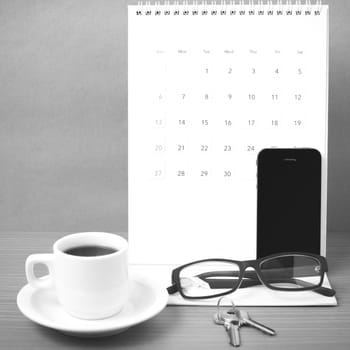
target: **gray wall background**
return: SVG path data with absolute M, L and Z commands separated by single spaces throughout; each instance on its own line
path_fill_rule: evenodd
M 90 0 L 0 0 L 0 231 L 81 231 L 88 230 L 127 231 L 127 5 L 136 1 Z M 350 168 L 349 150 L 350 142 L 350 2 L 344 1 L 328 1 L 330 8 L 330 62 L 328 227 L 329 231 L 350 231 L 350 186 L 349 182 Z

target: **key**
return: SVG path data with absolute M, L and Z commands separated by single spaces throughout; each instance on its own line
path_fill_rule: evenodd
M 226 313 L 219 312 L 215 313 L 213 317 L 214 323 L 219 325 L 223 325 L 229 337 L 229 342 L 232 346 L 237 347 L 239 347 L 241 343 L 240 340 L 240 334 L 239 332 L 240 322 L 236 315 L 231 311 L 233 313 L 224 312 Z
M 251 319 L 247 311 L 241 310 L 236 309 L 236 312 L 239 319 L 240 326 L 244 326 L 244 325 L 253 327 L 261 331 L 266 334 L 273 336 L 276 335 L 276 332 L 272 329 L 257 322 Z
M 239 325 L 240 325 L 238 320 L 231 320 L 229 321 L 225 321 L 225 322 L 224 326 L 229 336 L 230 344 L 235 347 L 239 347 L 241 344 L 240 340 Z

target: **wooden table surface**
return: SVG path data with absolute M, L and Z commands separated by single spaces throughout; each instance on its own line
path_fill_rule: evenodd
M 24 263 L 27 256 L 33 253 L 50 252 L 52 244 L 63 233 L 3 232 L 0 237 L 0 349 L 113 349 L 119 348 L 126 349 L 215 349 L 230 349 L 223 327 L 213 326 L 211 317 L 214 309 L 210 307 L 182 307 L 174 306 L 168 307 L 156 317 L 121 334 L 104 338 L 84 339 L 67 336 L 56 331 L 39 326 L 28 320 L 21 314 L 16 305 L 16 296 L 19 290 L 26 282 L 24 272 Z M 241 330 L 242 345 L 244 349 L 324 349 L 350 349 L 350 233 L 328 233 L 328 246 L 329 276 L 332 286 L 337 290 L 338 307 L 253 307 L 247 308 L 256 320 L 273 328 L 279 333 L 276 337 L 267 336 L 253 329 L 245 328 Z

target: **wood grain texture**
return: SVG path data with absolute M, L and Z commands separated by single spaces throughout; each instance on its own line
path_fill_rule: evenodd
M 16 294 L 25 283 L 24 266 L 25 259 L 29 254 L 51 251 L 52 242 L 64 234 L 61 233 L 11 232 L 2 232 L 0 239 L 0 349 L 118 349 L 190 349 L 230 349 L 224 329 L 213 325 L 211 318 L 214 310 L 212 307 L 168 307 L 156 317 L 121 334 L 107 338 L 89 339 L 74 338 L 37 325 L 26 319 L 18 310 L 16 304 Z M 350 233 L 328 233 L 328 257 L 331 283 L 336 290 L 339 303 L 339 307 L 253 307 L 247 308 L 255 319 L 275 329 L 279 334 L 275 337 L 266 336 L 253 329 L 246 328 L 241 330 L 242 343 L 245 349 L 310 349 L 350 349 Z

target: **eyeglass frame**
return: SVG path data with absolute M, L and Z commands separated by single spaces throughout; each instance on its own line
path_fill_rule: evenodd
M 320 255 L 311 253 L 293 252 L 285 252 L 283 253 L 276 253 L 258 259 L 241 261 L 237 260 L 215 258 L 211 259 L 206 259 L 194 261 L 178 267 L 173 270 L 171 276 L 172 282 L 172 286 L 167 288 L 169 294 L 173 294 L 179 292 L 182 297 L 186 299 L 203 299 L 214 298 L 226 295 L 232 293 L 238 289 L 239 289 L 244 279 L 244 275 L 248 267 L 252 267 L 261 284 L 270 289 L 281 291 L 290 291 L 295 292 L 311 290 L 315 291 L 320 290 L 324 291 L 323 295 L 330 296 L 335 295 L 335 291 L 330 288 L 322 287 L 324 279 L 325 272 L 328 272 L 328 264 L 326 258 Z M 236 264 L 239 268 L 239 281 L 236 286 L 229 290 L 224 292 L 207 296 L 188 296 L 183 293 L 180 280 L 180 272 L 185 268 L 192 265 L 210 261 L 223 262 Z M 316 285 L 294 289 L 289 289 L 273 286 L 272 286 L 265 281 L 261 273 L 260 266 L 263 262 L 279 257 L 283 257 L 286 256 L 303 256 L 315 259 L 320 262 L 321 269 L 320 282 Z

